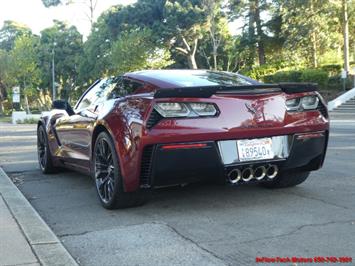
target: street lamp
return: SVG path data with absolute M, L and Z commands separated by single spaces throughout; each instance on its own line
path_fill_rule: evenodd
M 54 59 L 55 53 L 54 49 L 56 45 L 56 42 L 53 42 L 52 53 L 52 101 L 55 101 L 56 97 L 55 80 L 55 64 Z

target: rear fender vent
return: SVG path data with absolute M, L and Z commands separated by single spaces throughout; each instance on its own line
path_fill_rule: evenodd
M 154 149 L 155 146 L 151 145 L 150 146 L 146 146 L 143 150 L 141 162 L 141 166 L 140 183 L 141 187 L 146 188 L 150 187 L 151 185 L 152 165 Z
M 150 115 L 146 125 L 147 128 L 150 129 L 154 127 L 157 123 L 163 119 L 163 115 L 162 117 L 154 108 Z

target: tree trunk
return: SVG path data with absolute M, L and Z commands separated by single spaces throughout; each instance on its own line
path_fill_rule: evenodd
M 94 20 L 94 13 L 96 8 L 97 0 L 96 1 L 94 0 L 90 0 L 89 6 L 90 12 L 89 18 L 90 22 L 91 28 L 93 28 Z
M 6 100 L 7 95 L 5 87 L 1 81 L 0 79 L 0 114 L 1 116 L 4 112 L 4 110 L 3 101 Z
M 188 56 L 187 54 L 187 59 L 189 68 L 192 69 L 196 69 L 198 68 L 197 65 L 195 58 L 195 55 L 193 54 L 189 54 Z
M 210 60 L 206 53 L 204 49 L 202 47 L 201 52 L 202 56 L 204 57 L 206 61 L 206 65 L 208 66 L 208 69 L 212 69 L 210 62 Z
M 262 38 L 263 38 L 262 26 L 261 25 L 260 13 L 259 0 L 255 0 L 255 18 L 257 33 L 257 41 L 258 51 L 259 65 L 263 65 L 266 63 L 265 54 L 264 43 Z
M 213 0 L 203 0 L 202 3 L 206 14 L 207 20 L 207 24 L 209 27 L 208 31 L 209 31 L 212 48 L 212 52 L 211 53 L 213 60 L 213 70 L 217 70 L 218 68 L 218 59 L 217 61 L 218 53 L 218 49 L 221 41 L 221 37 L 218 35 L 217 18 L 218 15 L 220 11 L 218 11 L 220 6 L 218 5 L 220 5 L 219 1 Z
M 342 0 L 343 14 L 343 28 L 344 46 L 344 70 L 348 73 L 350 69 L 349 60 L 349 28 L 348 30 L 349 25 L 347 9 L 348 9 L 347 4 L 347 0 Z
M 249 13 L 248 32 L 249 52 L 248 58 L 247 61 L 248 61 L 247 64 L 251 66 L 254 64 L 255 56 L 255 29 L 254 25 L 255 21 L 255 1 L 251 0 L 249 2 Z
M 185 57 L 186 55 L 188 65 L 190 69 L 198 69 L 195 57 L 197 49 L 198 44 L 198 40 L 197 36 L 194 40 L 192 49 L 191 47 L 188 43 L 184 36 L 181 36 L 184 46 L 184 48 L 178 47 L 176 47 L 176 50 L 183 54 Z
M 3 115 L 4 111 L 3 101 L 0 99 L 0 116 Z
M 214 46 L 213 51 L 212 55 L 213 54 L 214 69 L 215 70 L 217 70 L 218 67 L 217 62 L 217 48 L 216 50 Z
M 30 111 L 28 99 L 26 92 L 26 81 L 24 81 L 24 85 L 23 92 L 25 101 L 26 109 L 26 113 L 29 114 L 30 114 Z
M 24 94 L 25 101 L 26 109 L 27 114 L 31 114 L 29 106 L 28 98 L 26 94 Z
M 317 68 L 318 64 L 317 51 L 317 37 L 315 32 L 312 32 L 312 64 L 314 68 Z
M 318 64 L 317 51 L 317 35 L 315 30 L 312 30 L 311 38 L 312 48 L 312 64 L 314 68 L 317 68 Z M 313 10 L 314 12 L 313 0 L 311 0 L 310 5 L 311 3 L 310 9 L 311 7 L 311 14 L 314 14 Z

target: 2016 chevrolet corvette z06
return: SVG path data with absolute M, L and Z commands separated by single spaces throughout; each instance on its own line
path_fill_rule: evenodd
M 264 84 L 234 73 L 200 70 L 151 70 L 128 73 L 122 76 L 106 78 L 99 80 L 86 90 L 73 108 L 65 101 L 58 100 L 53 102 L 53 109 L 38 122 L 38 157 L 41 170 L 45 173 L 51 173 L 63 167 L 70 168 L 91 175 L 95 181 L 98 197 L 104 207 L 110 209 L 140 205 L 148 199 L 152 187 L 179 184 L 205 180 L 227 181 L 232 184 L 256 182 L 265 187 L 276 188 L 295 186 L 305 181 L 311 171 L 319 169 L 323 163 L 327 147 L 329 131 L 329 121 L 326 105 L 314 84 L 289 83 L 285 84 Z

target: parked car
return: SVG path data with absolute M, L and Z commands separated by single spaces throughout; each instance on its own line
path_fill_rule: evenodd
M 85 91 L 73 108 L 66 101 L 58 100 L 53 102 L 53 109 L 47 116 L 43 116 L 38 123 L 38 157 L 41 170 L 46 174 L 55 172 L 65 167 L 91 175 L 95 181 L 98 197 L 104 207 L 110 209 L 140 205 L 147 201 L 153 187 L 188 183 L 207 180 L 226 181 L 231 184 L 241 184 L 255 182 L 267 188 L 279 188 L 295 186 L 305 181 L 311 171 L 319 169 L 322 165 L 326 154 L 329 132 L 329 121 L 326 105 L 314 84 L 289 83 L 285 84 L 264 84 L 238 74 L 204 70 L 146 70 L 98 80 Z

